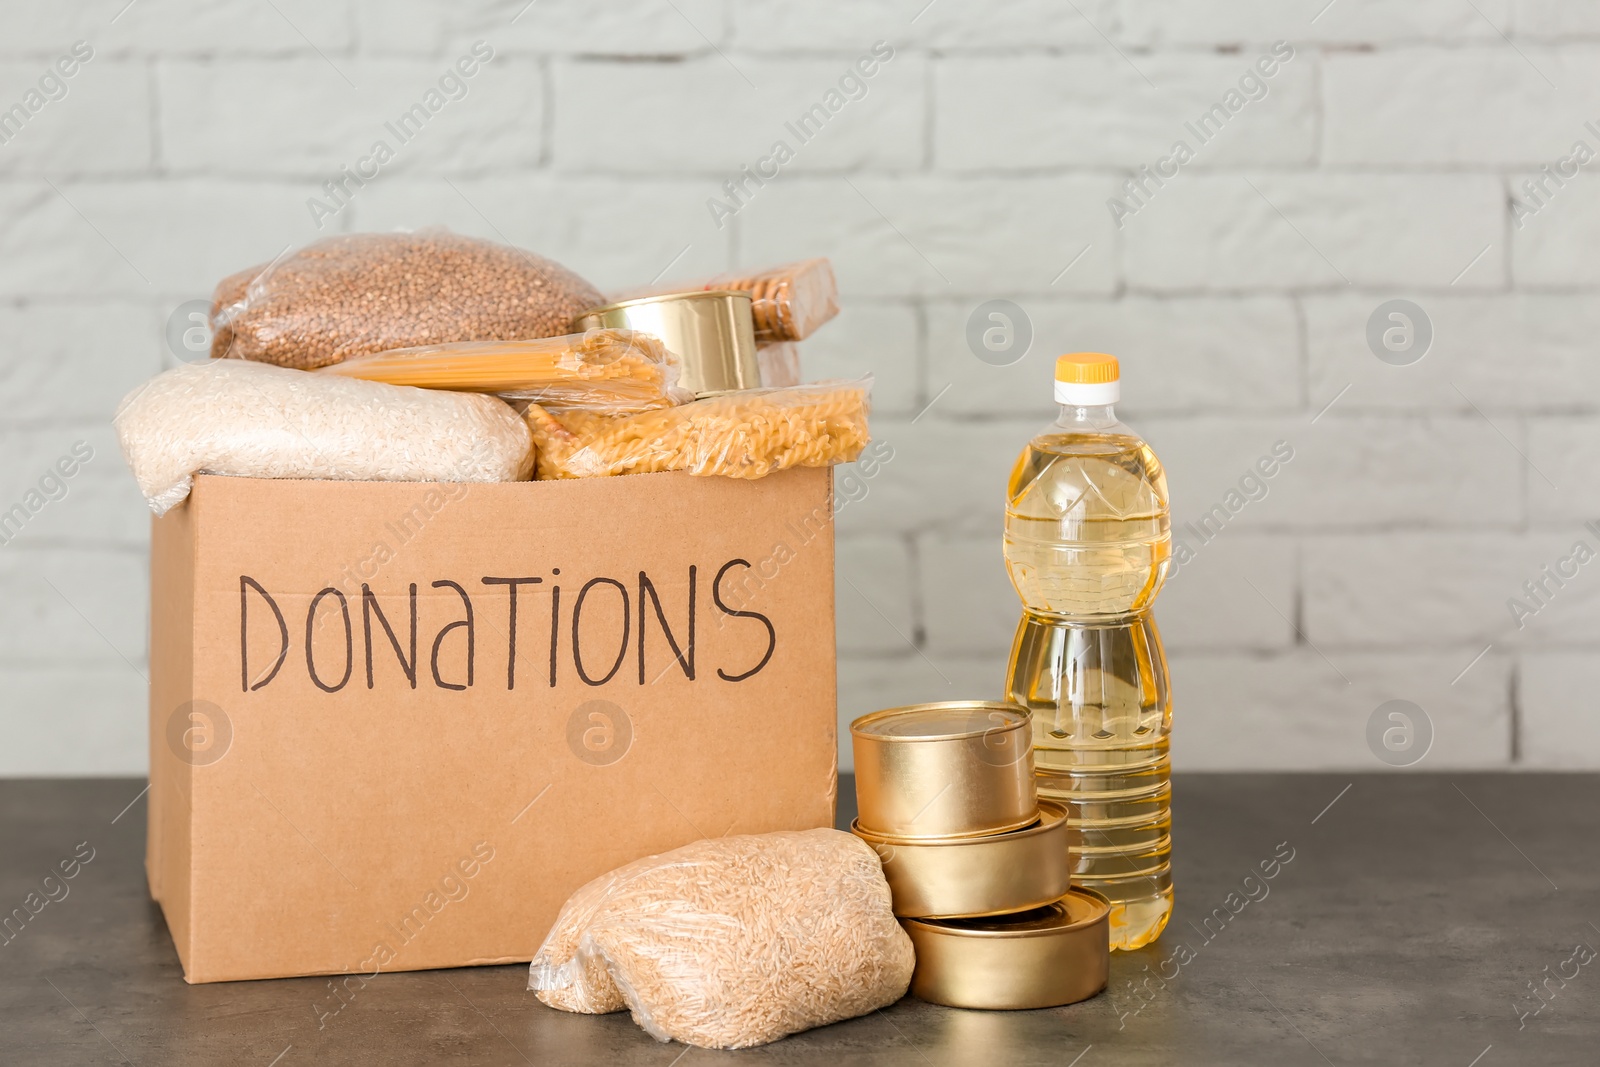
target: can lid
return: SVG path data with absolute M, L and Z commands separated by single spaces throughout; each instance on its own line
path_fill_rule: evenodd
M 995 701 L 949 701 L 887 709 L 858 718 L 850 725 L 853 735 L 885 741 L 917 741 L 950 740 L 984 736 L 996 730 L 1024 726 L 1029 720 L 1029 711 L 1017 705 Z
M 1068 812 L 1063 803 L 1040 799 L 1038 803 L 1038 816 L 1024 826 L 1011 830 L 981 835 L 935 839 L 899 836 L 862 828 L 859 818 L 853 819 L 849 828 L 851 833 L 874 845 L 881 843 L 898 847 L 921 848 L 940 850 L 963 846 L 992 846 L 998 842 L 1042 835 L 1052 832 L 1068 819 Z
M 751 295 L 748 291 L 719 289 L 696 289 L 673 292 L 663 292 L 616 301 L 587 309 L 574 316 L 574 325 L 619 309 L 656 305 L 664 303 L 687 302 L 733 298 L 737 301 L 751 301 Z
M 1110 903 L 1098 893 L 1082 887 L 1073 887 L 1065 896 L 1050 904 L 1024 912 L 965 919 L 929 919 L 901 920 L 905 922 L 918 922 L 956 935 L 984 938 L 1027 938 L 1069 933 L 1079 928 L 1086 928 L 1105 919 L 1110 910 Z

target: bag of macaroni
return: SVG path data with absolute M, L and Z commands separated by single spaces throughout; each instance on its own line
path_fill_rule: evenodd
M 546 482 L 425 484 L 197 476 L 190 498 L 153 522 L 148 877 L 190 983 L 317 974 L 343 975 L 349 995 L 382 972 L 530 960 L 570 893 L 606 870 L 707 837 L 831 826 L 834 811 L 836 752 L 832 470 L 802 467 L 751 481 L 672 472 Z

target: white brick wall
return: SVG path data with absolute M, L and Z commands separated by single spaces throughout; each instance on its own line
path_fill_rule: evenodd
M 0 555 L 0 775 L 136 772 L 143 768 L 147 516 L 117 455 L 106 418 L 125 390 L 176 358 L 162 338 L 168 314 L 228 273 L 319 235 L 305 202 L 480 39 L 496 56 L 321 233 L 439 224 L 528 246 L 565 262 L 604 288 L 812 254 L 834 257 L 846 310 L 803 350 L 810 375 L 875 375 L 876 429 L 895 456 L 839 518 L 840 720 L 892 702 L 994 694 L 1018 611 L 998 556 L 1002 487 L 1016 450 L 1049 415 L 1050 356 L 1065 349 L 1107 349 L 1124 357 L 1128 416 L 1167 462 L 1179 528 L 1209 510 L 1279 440 L 1295 457 L 1172 582 L 1157 609 L 1172 659 L 1179 768 L 1383 768 L 1365 744 L 1366 719 L 1386 699 L 1416 701 L 1435 725 L 1426 767 L 1600 767 L 1600 733 L 1589 710 L 1600 675 L 1600 563 L 1584 566 L 1519 629 L 1505 603 L 1581 540 L 1600 550 L 1584 523 L 1600 518 L 1600 188 L 1586 166 L 1519 223 L 1508 200 L 1583 142 L 1600 150 L 1600 13 L 1577 0 L 1079 0 L 871 0 L 802 5 L 774 0 L 479 0 L 138 0 L 27 1 L 0 12 L 0 111 L 18 101 L 77 39 L 95 54 L 0 152 L 0 510 L 17 500 L 79 439 L 95 456 Z M 881 39 L 895 55 L 777 177 L 719 227 L 706 202 Z M 1253 100 L 1119 228 L 1106 205 L 1139 166 L 1152 165 L 1280 39 L 1295 48 Z M 972 308 L 993 297 L 1020 303 L 1035 330 L 1029 355 L 1003 369 L 977 361 L 964 340 Z M 1427 358 L 1407 368 L 1378 362 L 1364 340 L 1371 311 L 1398 296 L 1421 304 L 1436 332 Z

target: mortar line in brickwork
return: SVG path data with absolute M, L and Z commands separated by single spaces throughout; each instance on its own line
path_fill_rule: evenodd
M 1309 412 L 1311 407 L 1310 390 L 1311 372 L 1309 350 L 1309 326 L 1302 296 L 1294 293 L 1289 299 L 1295 323 L 1295 336 L 1297 348 L 1298 392 L 1302 411 Z
M 1324 154 L 1326 130 L 1324 92 L 1324 53 L 1319 50 L 1313 54 L 1311 63 L 1310 88 L 1313 133 L 1310 166 L 1320 173 Z
M 1530 530 L 1532 509 L 1532 477 L 1536 471 L 1530 458 L 1522 473 L 1522 497 L 1520 511 L 1519 531 L 1525 534 Z M 1520 412 L 1514 415 L 1519 425 L 1518 436 L 1525 453 L 1531 451 L 1531 433 L 1533 416 L 1526 412 Z
M 556 102 L 555 81 L 552 61 L 549 56 L 542 56 L 539 61 L 540 79 L 542 95 L 539 166 L 540 170 L 550 170 L 553 166 L 553 142 L 556 117 Z
M 1302 545 L 1297 540 L 1292 544 L 1293 566 L 1292 575 L 1293 587 L 1291 593 L 1291 618 L 1290 622 L 1294 635 L 1293 641 L 1295 645 L 1309 644 L 1309 639 L 1305 637 L 1305 591 Z
M 926 298 L 919 296 L 912 299 L 914 339 L 913 357 L 915 370 L 915 409 L 919 412 L 925 411 L 930 393 L 929 377 L 931 373 L 930 336 Z
M 1521 665 L 1521 651 L 1513 654 L 1508 677 L 1509 733 L 1510 763 L 1515 766 L 1522 760 L 1522 711 L 1519 696 Z
M 1110 246 L 1108 254 L 1110 262 L 1111 288 L 1111 299 L 1115 301 L 1125 300 L 1129 292 L 1129 282 L 1124 261 L 1125 247 L 1125 239 L 1122 227 L 1118 227 L 1112 231 L 1110 238 Z
M 927 631 L 925 605 L 922 590 L 922 576 L 923 562 L 916 534 L 909 532 L 903 532 L 901 539 L 911 565 L 910 569 L 911 575 L 910 590 L 912 626 L 912 639 L 914 646 L 920 650 L 927 645 Z
M 363 47 L 363 42 L 361 34 L 361 20 L 356 3 L 350 3 L 344 6 L 344 22 L 348 33 L 349 45 L 341 54 L 349 57 L 353 60 L 358 60 L 368 54 Z
M 1512 187 L 1512 174 L 1502 174 L 1502 191 L 1504 195 L 1502 223 L 1502 255 L 1504 280 L 1504 292 L 1518 292 L 1517 281 L 1514 270 L 1513 242 L 1514 238 L 1511 204 L 1513 198 Z
M 149 97 L 147 118 L 150 123 L 150 168 L 153 173 L 161 173 L 162 144 L 160 118 L 160 104 L 159 81 L 156 59 L 151 58 L 146 65 L 147 88 Z
M 1260 288 L 1256 289 L 1179 287 L 1159 289 L 1130 285 L 1119 293 L 1110 296 L 1104 292 L 1043 294 L 1033 291 L 1011 289 L 1013 295 L 1030 297 L 1053 296 L 1059 299 L 1092 300 L 1097 299 L 1114 300 L 1122 296 L 1143 298 L 1188 299 L 1197 298 L 1232 299 L 1283 298 L 1337 296 L 1370 296 L 1382 299 L 1393 297 L 1394 286 L 1356 284 L 1349 286 L 1342 284 L 1325 287 Z M 1530 293 L 1537 295 L 1564 295 L 1590 297 L 1597 295 L 1595 291 L 1539 290 L 1524 288 L 1513 291 L 1418 283 L 1404 283 L 1403 291 L 1420 296 L 1500 296 Z
M 1300 176 L 1311 178 L 1327 176 L 1470 177 L 1498 178 L 1505 166 L 1525 165 L 1532 171 L 1545 161 L 1529 159 L 1522 164 L 1502 162 L 1359 162 L 1321 163 L 1310 161 L 1263 161 L 1244 165 L 1228 163 L 1203 163 L 1198 161 L 1184 168 L 1183 173 L 1214 177 L 1253 174 Z M 1126 177 L 1131 171 L 1126 163 L 1033 163 L 1018 166 L 966 167 L 959 169 L 935 169 L 934 174 L 953 178 L 986 177 Z M 819 169 L 806 169 L 805 174 L 819 174 Z

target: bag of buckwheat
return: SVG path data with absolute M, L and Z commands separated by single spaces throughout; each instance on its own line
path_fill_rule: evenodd
M 711 1048 L 740 1048 L 767 1043 L 792 1033 L 872 1012 L 904 996 L 915 964 L 911 942 L 892 914 L 889 890 L 876 852 L 855 836 L 827 828 L 702 840 L 670 852 L 636 861 L 587 883 L 568 900 L 531 964 L 529 986 L 544 1004 L 567 1011 L 597 1014 L 629 1009 L 637 1023 L 656 1038 Z
M 358 354 L 456 342 L 534 339 L 569 333 L 571 321 L 581 311 L 604 302 L 599 291 L 562 265 L 518 248 L 431 228 L 410 232 L 340 235 L 317 241 L 271 263 L 232 275 L 219 282 L 212 299 L 213 356 L 246 359 L 305 369 L 331 365 Z

